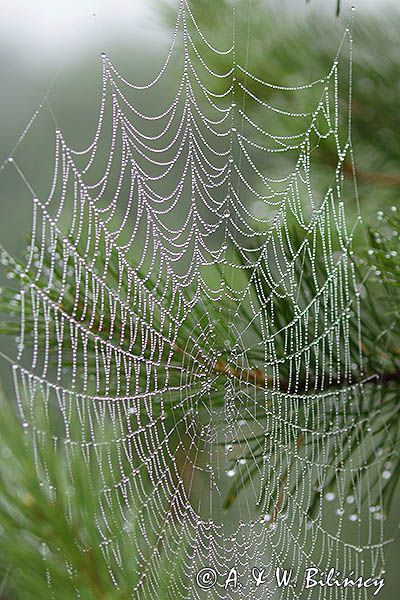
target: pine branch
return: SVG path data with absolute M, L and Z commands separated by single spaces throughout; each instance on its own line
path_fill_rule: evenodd
M 99 464 L 93 455 L 88 462 L 68 444 L 58 443 L 50 436 L 42 437 L 34 427 L 22 428 L 11 402 L 2 397 L 0 401 L 2 416 L 0 423 L 0 518 L 1 527 L 0 544 L 0 575 L 5 583 L 1 598 L 13 597 L 22 600 L 35 600 L 48 597 L 50 581 L 53 595 L 58 600 L 69 600 L 78 594 L 86 600 L 124 600 L 131 596 L 131 591 L 146 565 L 140 566 L 138 553 L 144 534 L 156 545 L 154 526 L 145 513 L 140 515 L 140 524 L 133 505 L 121 515 L 121 500 L 116 492 L 109 494 L 104 502 L 104 490 L 107 485 L 100 475 Z M 172 575 L 176 589 L 185 584 L 185 576 L 180 567 L 179 554 L 185 551 L 185 545 L 176 549 L 177 541 L 170 539 L 167 546 L 177 552 L 176 570 Z M 168 586 L 167 570 L 163 567 L 170 559 L 160 547 L 160 595 Z M 98 453 L 110 434 L 96 431 L 95 436 L 98 443 Z M 106 545 L 117 550 L 115 557 L 111 551 L 107 563 L 102 550 Z M 37 401 L 35 418 L 38 422 L 43 418 Z M 77 423 L 71 428 L 81 430 L 81 425 Z M 112 490 L 114 481 L 109 480 Z

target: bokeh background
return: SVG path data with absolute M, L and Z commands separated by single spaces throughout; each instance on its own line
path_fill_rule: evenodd
M 45 106 L 18 147 L 28 176 L 35 175 L 35 192 L 46 194 L 51 174 L 55 126 L 61 128 L 69 144 L 76 148 L 84 148 L 93 135 L 97 121 L 101 89 L 101 52 L 105 51 L 117 68 L 131 80 L 142 82 L 149 80 L 157 73 L 170 42 L 171 24 L 163 0 L 19 0 L 8 2 L 2 0 L 0 27 L 0 71 L 1 79 L 0 108 L 0 165 L 7 159 L 37 107 L 41 104 Z M 400 174 L 400 123 L 398 112 L 400 89 L 400 48 L 398 42 L 400 15 L 396 0 L 353 0 L 356 10 L 354 60 L 354 108 L 353 131 L 362 213 L 366 222 L 374 222 L 377 211 L 392 205 L 399 206 Z M 336 17 L 336 0 L 265 0 L 261 15 L 265 18 L 265 36 L 253 36 L 250 51 L 255 62 L 264 72 L 258 74 L 262 79 L 283 82 L 297 73 L 297 81 L 307 81 L 318 77 L 333 56 L 349 14 L 350 2 L 342 1 L 340 15 Z M 30 231 L 31 213 L 30 197 L 21 181 L 6 166 L 0 174 L 0 240 L 7 249 L 18 254 Z M 380 595 L 383 600 L 397 600 L 400 587 L 400 547 L 398 539 L 399 499 L 398 493 L 388 523 L 388 529 L 396 538 L 387 555 L 386 585 Z M 279 38 L 279 49 L 288 48 L 268 59 L 273 40 Z M 204 14 L 205 27 L 212 21 L 212 14 Z

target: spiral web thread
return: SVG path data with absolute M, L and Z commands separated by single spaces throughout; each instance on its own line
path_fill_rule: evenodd
M 180 1 L 171 47 L 157 77 L 146 85 L 134 85 L 119 74 L 106 55 L 102 55 L 102 96 L 97 129 L 91 144 L 83 152 L 71 149 L 57 129 L 53 183 L 48 198 L 34 198 L 32 238 L 26 265 L 20 272 L 21 329 L 13 372 L 24 427 L 32 430 L 37 448 L 48 435 L 69 455 L 96 462 L 102 482 L 98 526 L 104 560 L 117 587 L 122 578 L 132 580 L 132 597 L 157 598 L 160 571 L 171 577 L 167 597 L 203 597 L 195 576 L 202 567 L 214 567 L 219 578 L 209 597 L 268 597 L 277 591 L 273 576 L 276 566 L 293 567 L 296 578 L 309 566 L 378 576 L 383 568 L 383 515 L 372 501 L 373 480 L 364 459 L 371 450 L 361 352 L 359 291 L 350 254 L 354 229 L 347 229 L 344 204 L 354 197 L 354 188 L 346 184 L 343 163 L 351 155 L 350 108 L 339 109 L 339 68 L 348 69 L 349 108 L 351 96 L 351 42 L 351 28 L 346 29 L 338 53 L 327 75 L 310 83 L 286 87 L 262 81 L 235 60 L 235 38 L 229 49 L 218 50 L 202 34 L 186 0 Z M 323 143 L 336 144 L 337 162 L 323 194 L 314 192 L 313 155 Z M 308 590 L 281 588 L 281 597 L 360 597 L 369 590 L 321 588 Z M 251 567 L 264 568 L 268 583 L 256 589 L 249 575 Z M 237 591 L 224 588 L 224 577 L 233 565 L 239 572 Z M 160 96 L 166 108 L 156 115 L 138 109 Z M 123 550 L 127 540 L 137 548 L 135 563 L 130 563 Z M 212 67 L 214 55 L 226 62 L 226 72 L 216 72 Z M 345 462 L 346 442 L 351 439 L 358 449 Z M 279 134 L 282 122 L 292 124 L 293 135 Z M 37 475 L 57 494 L 42 468 Z M 256 96 L 259 89 L 267 91 L 270 102 Z M 15 157 L 9 160 L 24 179 Z M 315 497 L 318 511 L 308 510 Z

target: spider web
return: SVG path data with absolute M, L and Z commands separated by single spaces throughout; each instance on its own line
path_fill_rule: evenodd
M 104 560 L 117 587 L 121 577 L 132 580 L 132 597 L 157 597 L 160 570 L 172 576 L 167 597 L 203 597 L 195 575 L 204 567 L 215 568 L 218 579 L 212 597 L 268 597 L 276 592 L 275 566 L 292 567 L 298 580 L 308 566 L 378 577 L 383 567 L 383 514 L 372 502 L 373 478 L 365 459 L 373 448 L 366 408 L 370 400 L 363 384 L 360 323 L 360 295 L 351 254 L 354 229 L 347 226 L 344 202 L 354 199 L 353 177 L 345 177 L 344 161 L 351 156 L 351 27 L 347 28 L 328 74 L 309 83 L 287 87 L 261 80 L 236 61 L 235 12 L 231 48 L 218 50 L 201 32 L 186 0 L 180 1 L 170 50 L 158 75 L 149 83 L 137 86 L 121 75 L 106 55 L 102 54 L 102 97 L 96 133 L 90 145 L 82 151 L 72 149 L 57 129 L 53 180 L 48 198 L 33 198 L 33 227 L 28 259 L 20 275 L 21 328 L 13 374 L 24 427 L 32 430 L 38 448 L 49 435 L 70 454 L 97 465 L 102 482 L 98 523 Z M 313 156 L 328 142 L 338 150 L 330 181 L 319 182 L 313 171 Z M 349 106 L 339 107 L 339 69 L 347 69 Z M 268 583 L 256 589 L 249 574 L 252 567 L 264 568 Z M 319 597 L 348 597 L 354 589 L 318 588 Z M 225 589 L 225 577 L 231 567 L 238 568 L 238 590 Z M 281 597 L 309 596 L 315 589 L 281 588 Z M 156 114 L 138 109 L 156 98 L 164 100 L 165 108 Z M 127 541 L 138 549 L 135 565 L 128 565 L 123 551 Z M 213 69 L 215 55 L 228 65 L 224 73 Z M 41 480 L 51 486 L 45 471 L 38 469 Z M 358 449 L 347 457 L 349 439 Z M 14 157 L 9 160 L 28 184 Z M 139 525 L 132 528 L 132 510 Z

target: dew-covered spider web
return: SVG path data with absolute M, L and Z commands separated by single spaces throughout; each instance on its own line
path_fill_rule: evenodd
M 243 598 L 360 597 L 373 593 L 365 588 L 316 587 L 305 591 L 303 586 L 276 588 L 275 567 L 293 568 L 293 578 L 301 580 L 306 567 L 379 577 L 384 565 L 383 517 L 379 502 L 381 484 L 367 458 L 373 451 L 363 375 L 359 285 L 352 256 L 354 225 L 346 220 L 346 203 L 355 203 L 357 195 L 353 174 L 343 166 L 353 162 L 351 138 L 351 27 L 346 29 L 330 70 L 311 81 L 287 86 L 262 80 L 236 60 L 235 11 L 232 7 L 232 47 L 223 48 L 203 35 L 186 0 L 180 0 L 170 51 L 153 81 L 133 84 L 118 71 L 106 54 L 102 54 L 102 95 L 96 134 L 85 150 L 70 148 L 61 129 L 55 132 L 54 176 L 48 197 L 34 197 L 32 237 L 25 265 L 15 267 L 19 280 L 20 332 L 12 371 L 24 427 L 32 432 L 38 450 L 49 437 L 70 456 L 96 466 L 101 482 L 98 527 L 103 559 L 117 588 L 121 580 L 130 581 L 133 598 L 157 598 L 160 573 L 169 578 L 168 598 Z M 314 160 L 328 146 L 336 148 L 337 158 L 326 181 L 314 171 Z M 218 580 L 208 593 L 202 590 L 209 582 L 195 577 L 202 568 L 214 568 Z M 41 466 L 37 475 L 56 497 L 58 489 Z M 255 587 L 251 568 L 265 569 L 266 584 Z M 225 587 L 225 577 L 233 566 L 238 572 L 237 588 Z M 6 166 L 28 182 L 15 154 Z M 126 556 L 125 547 L 136 548 L 136 556 Z

